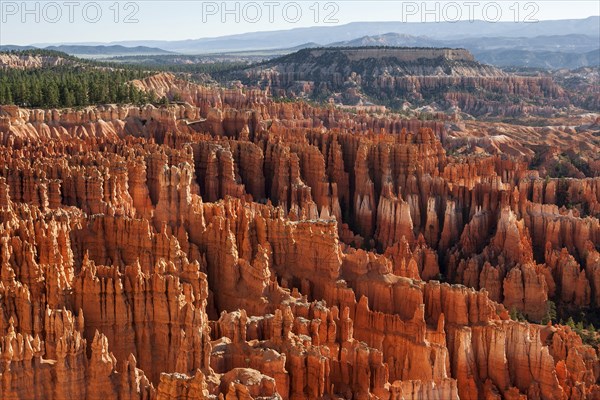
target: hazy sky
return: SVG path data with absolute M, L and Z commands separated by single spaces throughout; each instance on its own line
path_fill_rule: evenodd
M 156 40 L 176 40 L 201 38 L 256 31 L 265 31 L 319 25 L 344 24 L 357 21 L 401 21 L 406 22 L 479 19 L 494 21 L 524 21 L 581 18 L 600 14 L 600 1 L 470 1 L 295 1 L 167 1 L 150 0 L 142 1 L 18 1 L 0 0 L 0 44 L 23 44 L 70 42 L 104 42 L 151 39 Z

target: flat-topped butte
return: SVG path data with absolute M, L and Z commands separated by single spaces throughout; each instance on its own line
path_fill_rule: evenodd
M 474 57 L 467 49 L 439 48 L 394 47 L 337 47 L 333 48 L 319 48 L 302 50 L 312 57 L 319 57 L 327 53 L 343 53 L 349 60 L 354 61 L 372 58 L 396 58 L 400 61 L 409 62 L 425 59 L 432 59 L 444 58 L 449 60 L 462 61 L 475 61 Z

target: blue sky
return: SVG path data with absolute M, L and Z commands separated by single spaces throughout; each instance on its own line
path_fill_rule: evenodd
M 318 1 L 226 1 L 87 1 L 18 1 L 0 0 L 0 44 L 31 44 L 48 43 L 107 42 L 127 40 L 178 40 L 220 36 L 245 32 L 264 31 L 319 25 L 343 24 L 358 21 L 405 21 L 409 22 L 475 18 L 506 21 L 540 20 L 582 18 L 600 14 L 600 1 L 479 1 L 474 4 L 469 0 L 461 1 Z

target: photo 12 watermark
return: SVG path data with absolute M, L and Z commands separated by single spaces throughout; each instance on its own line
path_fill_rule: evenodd
M 540 10 L 539 4 L 531 1 L 520 2 L 468 1 L 459 2 L 453 1 L 388 1 L 389 12 L 386 16 L 386 20 L 393 16 L 395 21 L 404 22 L 456 22 L 466 20 L 472 22 L 478 20 L 488 22 L 510 21 L 517 22 L 538 22 L 537 16 Z M 340 22 L 340 12 L 346 2 L 341 1 L 333 2 L 284 2 L 268 1 L 264 2 L 244 1 L 227 2 L 205 1 L 202 5 L 202 22 L 219 21 L 223 23 L 236 22 L 256 23 L 263 22 L 274 23 L 278 18 L 288 23 L 297 23 L 307 16 L 316 24 L 335 24 Z
M 337 2 L 316 2 L 312 3 L 304 2 L 277 2 L 273 1 L 261 2 L 245 2 L 238 1 L 234 2 L 202 2 L 202 22 L 205 23 L 215 19 L 223 23 L 234 22 L 258 23 L 263 22 L 273 23 L 280 19 L 285 22 L 290 23 L 297 23 L 307 16 L 311 18 L 314 23 L 336 24 L 339 23 L 338 14 L 340 10 L 340 4 Z
M 96 23 L 110 21 L 116 23 L 127 23 L 131 24 L 140 22 L 138 16 L 140 9 L 140 2 L 136 2 L 128 1 L 124 2 L 84 1 L 67 1 L 63 2 L 45 1 L 29 1 L 25 2 L 9 1 L 0 1 L 0 20 L 4 23 L 14 22 L 29 23 L 38 23 L 42 22 L 55 24 L 68 22 L 69 23 L 81 22 Z
M 351 2 L 343 1 L 202 1 L 193 3 L 199 23 L 234 23 L 267 24 L 279 23 L 294 24 L 298 23 L 331 24 L 343 23 L 343 10 Z M 540 3 L 528 1 L 386 1 L 387 14 L 385 19 L 406 23 L 476 21 L 492 22 L 507 21 L 531 23 L 538 22 Z M 0 3 L 0 20 L 4 23 L 77 23 L 81 22 L 92 23 L 107 22 L 129 24 L 140 22 L 140 10 L 144 7 L 156 7 L 157 1 L 2 1 Z
M 481 2 L 477 1 L 465 1 L 461 2 L 451 1 L 417 2 L 409 1 L 400 2 L 400 17 L 397 21 L 404 22 L 450 22 L 467 21 L 472 22 L 476 21 L 493 22 L 506 21 L 532 23 L 538 22 L 537 16 L 540 10 L 540 6 L 537 2 L 527 1 L 524 2 L 492 1 Z

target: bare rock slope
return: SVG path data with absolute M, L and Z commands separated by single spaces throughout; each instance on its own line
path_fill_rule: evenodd
M 189 104 L 158 108 L 105 106 L 80 110 L 30 110 L 0 107 L 0 398 L 13 399 L 421 399 L 583 399 L 600 397 L 598 353 L 568 327 L 511 321 L 508 310 L 515 308 L 534 320 L 542 319 L 548 298 L 571 306 L 600 306 L 600 223 L 600 180 L 571 179 L 567 191 L 588 205 L 589 216 L 556 207 L 557 183 L 534 178 L 524 163 L 495 155 L 457 163 L 447 156 L 438 137 L 443 136 L 443 125 L 435 122 L 349 114 L 333 109 L 314 108 L 304 103 L 274 103 L 264 92 L 210 89 L 174 81 L 172 76 L 162 75 L 135 84 L 178 92 Z M 439 282 L 442 273 L 450 283 Z

